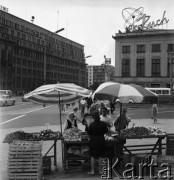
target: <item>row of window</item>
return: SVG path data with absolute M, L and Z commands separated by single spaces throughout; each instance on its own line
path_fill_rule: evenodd
M 43 76 L 44 74 L 44 72 L 40 70 L 23 68 L 17 67 L 18 68 L 14 68 L 13 71 L 14 75 L 15 73 L 24 75 L 33 76 L 31 75 L 38 76 Z M 52 77 L 53 77 L 54 74 L 54 77 L 58 77 L 56 76 L 60 73 L 64 73 L 68 74 L 66 73 L 77 74 L 75 75 L 79 74 L 80 71 L 77 69 L 72 69 L 64 67 L 58 67 L 58 72 L 50 72 L 51 68 L 47 68 L 47 76 Z M 85 75 L 85 71 L 81 71 L 80 75 L 83 76 L 81 75 Z
M 57 67 L 60 67 L 61 64 L 61 67 L 66 66 L 66 67 L 68 66 L 72 68 L 79 68 L 79 67 L 83 69 L 84 71 L 85 69 L 85 64 L 80 64 L 76 62 L 72 61 L 64 60 L 65 59 L 60 59 L 56 58 L 55 61 L 52 61 L 52 60 L 48 55 L 47 60 L 47 66 L 50 67 L 52 68 L 50 69 L 55 69 L 56 71 Z M 44 65 L 43 61 L 39 61 L 37 62 L 29 59 L 21 58 L 14 58 L 14 63 L 12 64 L 16 65 L 15 64 L 19 65 L 32 67 L 32 66 L 37 68 L 38 67 L 43 68 L 43 63 Z M 59 66 L 57 66 L 58 64 Z M 12 62 L 12 59 L 11 60 Z
M 53 52 L 61 52 L 65 54 L 80 58 L 84 58 L 84 56 L 83 51 L 80 52 L 72 50 L 72 49 L 65 48 L 59 45 L 57 45 L 47 42 L 44 45 L 44 41 L 39 39 L 38 38 L 36 42 L 36 38 L 31 38 L 29 35 L 27 39 L 22 33 L 22 37 L 21 39 L 20 34 L 16 36 L 13 35 L 13 36 L 9 33 L 8 32 L 6 33 L 10 35 L 9 36 L 5 34 L 1 33 L 3 34 L 0 33 L 0 37 L 2 37 L 4 39 L 10 39 L 15 42 L 20 46 L 36 50 L 43 52 L 44 52 L 45 48 L 46 47 L 51 50 L 52 48 Z M 16 37 L 17 39 L 13 38 Z M 2 30 L 1 32 L 3 32 Z
M 31 88 L 31 90 L 36 88 L 37 87 L 38 87 L 44 83 L 43 79 L 37 78 L 38 79 L 34 78 L 29 78 L 31 77 L 27 78 L 23 77 L 24 78 L 18 77 L 14 80 L 13 84 L 14 82 L 14 86 L 16 86 L 16 88 L 30 90 Z M 78 76 L 77 76 L 61 75 L 57 78 L 60 79 L 59 82 L 68 82 L 67 79 L 69 80 L 70 78 L 71 82 L 77 83 L 79 79 Z M 54 79 L 47 79 L 47 81 L 46 79 L 47 83 L 57 83 L 57 79 L 53 80 Z
M 136 66 L 136 76 L 139 77 L 144 77 L 145 75 L 145 60 L 143 59 L 137 59 Z M 151 76 L 154 77 L 159 77 L 161 76 L 160 72 L 160 68 L 161 64 L 160 63 L 160 59 L 152 59 L 152 63 Z M 122 62 L 122 77 L 130 77 L 130 59 L 123 59 Z M 168 62 L 168 66 L 167 69 L 168 67 L 167 71 L 168 69 L 167 73 L 168 72 L 167 76 L 171 75 L 170 74 L 170 62 Z M 174 62 L 173 63 L 174 65 Z
M 152 44 L 151 49 L 151 51 L 152 53 L 161 52 L 161 44 Z M 127 46 L 122 46 L 122 54 L 127 54 L 131 53 L 131 46 L 129 45 L 125 45 Z M 146 46 L 144 45 L 137 45 L 136 53 L 145 53 L 146 51 Z M 174 51 L 174 44 L 168 44 L 168 49 L 169 53 L 170 51 Z
M 9 62 L 14 64 L 28 66 L 32 67 L 33 64 L 33 67 L 38 67 L 43 68 L 44 55 L 41 53 L 26 49 L 20 49 L 16 47 L 14 48 L 14 54 L 13 52 L 11 46 L 8 46 L 8 56 Z M 56 65 L 76 67 L 81 68 L 84 70 L 85 70 L 86 65 L 83 63 L 76 62 L 71 60 L 69 60 L 54 56 L 50 55 L 47 55 L 46 58 L 47 63 L 53 65 L 57 66 Z M 3 45 L 1 45 L 2 48 L 1 53 L 1 59 L 4 60 L 6 59 L 6 54 L 7 54 L 6 50 L 7 46 Z M 17 58 L 13 57 L 13 53 L 15 56 L 22 56 L 27 58 Z M 31 60 L 32 58 L 34 60 Z M 30 57 L 31 59 L 29 59 Z
M 16 32 L 19 38 L 22 33 L 21 38 L 26 39 L 26 36 L 29 35 L 30 35 L 28 39 L 30 41 L 32 40 L 35 41 L 37 39 L 38 44 L 41 38 L 42 39 L 49 41 L 53 43 L 59 44 L 69 49 L 75 50 L 75 51 L 83 53 L 83 49 L 80 48 L 72 45 L 72 44 L 61 41 L 50 36 L 54 33 L 52 33 L 49 35 L 39 32 L 28 27 L 23 25 L 18 24 L 17 22 L 13 22 L 9 20 L 5 19 L 1 17 L 0 18 L 0 24 L 1 24 L 6 27 L 5 30 L 3 31 L 8 32 L 8 28 L 7 27 L 9 27 L 9 29 L 13 29 L 12 28 L 15 30 L 11 30 L 9 33 L 13 35 L 15 35 Z M 37 38 L 40 38 L 40 39 L 38 39 Z

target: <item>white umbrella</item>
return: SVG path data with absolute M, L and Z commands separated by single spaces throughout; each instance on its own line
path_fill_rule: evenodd
M 61 135 L 62 133 L 62 129 L 61 110 L 61 104 L 66 104 L 74 102 L 78 100 L 83 97 L 88 97 L 91 95 L 91 91 L 89 90 L 72 83 L 57 83 L 59 84 L 54 84 L 44 85 L 39 87 L 33 91 L 25 95 L 24 98 L 30 99 L 30 101 L 31 101 L 42 104 L 59 104 L 60 115 L 60 119 Z

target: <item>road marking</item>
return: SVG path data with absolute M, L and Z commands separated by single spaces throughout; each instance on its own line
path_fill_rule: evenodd
M 25 116 L 26 115 L 22 115 L 14 118 L 1 123 L 0 124 L 1 125 L 2 125 L 15 120 Z
M 163 113 L 170 112 L 174 112 L 174 111 L 163 111 L 161 112 L 157 112 L 159 113 Z
M 1 123 L 0 124 L 1 125 L 5 124 L 20 118 L 26 116 L 26 115 L 31 113 L 37 111 L 48 108 L 53 106 L 57 106 L 55 105 L 51 105 L 49 106 L 48 106 L 37 109 L 24 113 L 24 114 L 11 119 Z
M 26 115 L 30 113 L 44 109 L 55 106 L 56 105 L 52 105 L 44 107 L 37 109 L 33 110 L 25 113 Z

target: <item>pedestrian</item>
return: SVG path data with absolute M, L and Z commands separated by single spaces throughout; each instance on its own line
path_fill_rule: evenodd
M 103 113 L 103 109 L 107 107 L 105 105 L 103 101 L 102 103 L 101 101 L 99 109 L 100 115 Z
M 113 100 L 111 101 L 110 102 L 110 109 L 112 115 L 115 110 L 115 101 Z
M 85 125 L 85 131 L 87 132 L 90 125 L 94 120 L 89 112 L 87 112 L 86 114 L 85 112 L 82 122 L 82 124 Z
M 156 103 L 155 102 L 152 106 L 152 118 L 154 121 L 155 124 L 157 121 L 158 108 Z
M 93 102 L 91 97 L 89 97 L 86 99 L 86 104 L 87 110 L 88 112 Z
M 102 110 L 102 114 L 100 115 L 101 121 L 105 122 L 107 126 L 109 132 L 110 131 L 111 131 L 112 126 L 113 128 L 113 123 L 110 116 L 108 114 L 108 110 L 105 106 Z
M 79 102 L 81 103 L 81 116 L 83 117 L 85 113 L 86 101 L 87 100 L 83 99 Z
M 101 121 L 100 118 L 99 111 L 96 111 L 91 114 L 93 115 L 91 115 L 94 120 L 94 122 L 90 124 L 88 131 L 88 133 L 90 136 L 89 147 L 89 151 L 91 158 L 91 171 L 87 173 L 90 175 L 94 175 L 95 173 L 94 168 L 95 170 L 95 165 L 97 159 L 98 161 L 98 166 L 99 164 L 98 170 L 99 168 L 99 174 L 101 174 L 101 163 L 102 157 L 104 157 L 106 152 L 106 148 L 104 134 L 106 134 L 108 131 L 106 124 L 106 123 Z
M 98 101 L 95 97 L 93 100 L 93 103 L 90 108 L 90 111 L 89 111 L 92 116 L 93 111 L 94 112 L 97 111 L 99 111 L 100 105 L 98 102 Z
M 76 117 L 74 113 L 75 112 L 71 112 L 70 114 L 69 112 L 68 119 L 65 121 L 64 126 L 64 131 L 71 128 L 78 128 L 77 121 L 75 118 Z
M 124 108 L 121 113 L 117 118 L 114 123 L 115 131 L 119 133 L 123 131 L 123 130 L 128 128 L 128 126 L 131 121 L 131 120 L 127 115 L 127 110 L 128 109 Z M 122 155 L 123 151 L 123 147 L 126 142 L 126 141 L 125 139 L 121 140 L 123 139 L 119 140 L 119 151 Z
M 82 122 L 78 117 L 77 115 L 78 107 L 74 107 L 73 110 L 75 116 L 75 120 L 76 120 L 82 123 Z

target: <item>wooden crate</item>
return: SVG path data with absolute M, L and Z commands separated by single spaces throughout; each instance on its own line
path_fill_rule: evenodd
M 40 180 L 42 176 L 42 169 L 43 165 L 42 160 L 42 145 L 40 142 L 26 141 L 15 141 L 9 145 L 8 165 L 8 174 L 9 180 L 16 180 L 20 179 L 25 180 Z
M 166 155 L 174 155 L 174 134 L 168 134 L 166 142 Z

